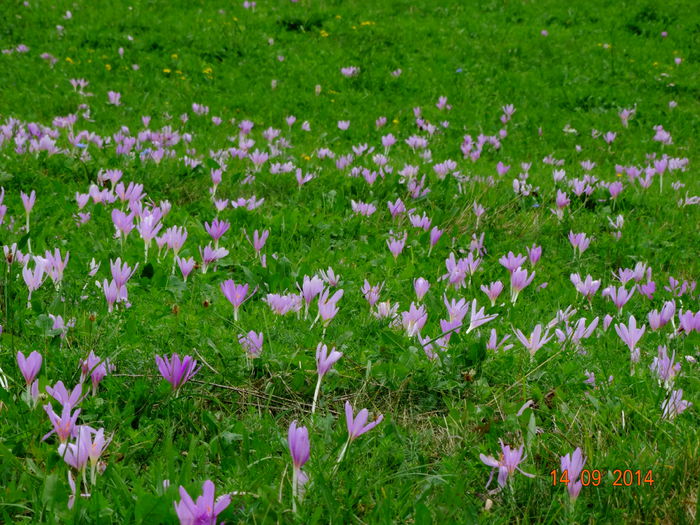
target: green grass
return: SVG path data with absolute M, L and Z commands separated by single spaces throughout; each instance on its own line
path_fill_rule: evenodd
M 0 521 L 11 523 L 171 523 L 179 484 L 197 496 L 205 479 L 214 480 L 218 493 L 241 491 L 221 517 L 230 523 L 694 523 L 700 474 L 697 362 L 699 334 L 676 334 L 670 325 L 641 337 L 641 359 L 631 376 L 629 352 L 612 327 L 634 315 L 639 323 L 673 296 L 664 290 L 670 276 L 694 282 L 700 275 L 699 206 L 677 206 L 678 199 L 700 194 L 696 169 L 700 131 L 700 14 L 694 1 L 654 2 L 389 1 L 259 2 L 254 11 L 236 4 L 187 0 L 106 2 L 9 2 L 0 26 L 0 49 L 28 45 L 29 53 L 0 54 L 0 116 L 50 126 L 55 116 L 80 115 L 74 128 L 112 137 L 124 125 L 135 137 L 148 114 L 152 131 L 167 126 L 193 137 L 173 147 L 178 158 L 152 163 L 89 145 L 88 155 L 16 154 L 13 142 L 0 144 L 0 179 L 8 210 L 0 232 L 0 243 L 39 255 L 56 248 L 71 255 L 60 289 L 45 281 L 27 306 L 27 291 L 18 264 L 2 265 L 0 363 L 10 385 L 0 395 Z M 178 273 L 171 277 L 172 254 L 157 258 L 153 245 L 147 263 L 136 229 L 122 246 L 112 236 L 111 205 L 87 204 L 92 219 L 78 229 L 74 193 L 86 193 L 101 169 L 121 168 L 124 181 L 142 182 L 149 200 L 173 204 L 163 226 L 182 225 L 190 232 L 181 255 L 196 257 L 209 239 L 203 225 L 217 215 L 209 199 L 211 152 L 230 147 L 241 119 L 254 120 L 254 149 L 267 147 L 261 132 L 275 126 L 294 146 L 268 162 L 251 185 L 242 184 L 251 162 L 230 158 L 217 198 L 265 197 L 256 211 L 226 209 L 219 215 L 233 225 L 220 241 L 231 253 L 204 275 L 196 269 L 185 284 Z M 44 411 L 27 405 L 15 353 L 41 352 L 40 390 L 61 380 L 71 387 L 80 380 L 79 361 L 92 351 L 117 365 L 95 395 L 82 400 L 80 421 L 114 436 L 92 495 L 68 509 L 67 465 L 56 451 L 56 437 L 40 442 L 51 426 Z M 444 294 L 489 305 L 479 286 L 500 279 L 507 287 L 494 309 L 499 318 L 470 334 L 453 334 L 448 351 L 430 362 L 416 340 L 374 318 L 360 291 L 363 281 L 386 282 L 380 299 L 400 303 L 402 312 L 415 300 L 412 283 L 419 275 L 431 281 L 424 335 L 439 336 Z M 266 293 L 295 292 L 303 277 L 331 266 L 342 277 L 340 310 L 327 329 L 295 315 L 277 317 L 262 300 Z M 512 334 L 513 327 L 528 333 L 571 304 L 579 311 L 572 319 L 615 316 L 612 326 L 584 341 L 585 354 L 551 341 L 532 358 Z M 658 289 L 652 302 L 637 292 L 621 313 L 598 292 L 590 305 L 577 294 L 568 277 L 575 272 L 615 285 L 612 273 L 641 261 L 651 266 Z M 399 140 L 389 155 L 394 171 L 371 186 L 315 154 L 323 146 L 342 156 L 362 142 L 382 151 L 381 137 L 391 131 Z M 670 422 L 660 419 L 665 395 L 648 368 L 662 343 L 683 362 L 676 385 L 694 405 Z M 306 467 L 311 481 L 296 515 L 292 513 L 291 462 L 286 442 L 288 424 L 295 419 L 309 428 L 312 455 Z M 574 506 L 548 474 L 577 446 L 588 456 L 586 467 L 605 472 L 600 487 L 585 486 Z M 446 119 L 450 125 L 429 139 L 434 164 L 452 158 L 471 182 L 442 179 L 402 141 L 416 133 L 414 106 L 434 125 Z M 595 161 L 594 176 L 626 185 L 615 202 L 600 188 L 588 199 L 579 199 L 562 183 L 554 184 L 547 155 L 563 160 L 568 179 L 584 176 L 580 161 Z M 522 254 L 533 242 L 544 246 L 535 279 L 513 306 L 507 301 L 509 276 L 497 259 L 509 251 Z M 473 234 L 484 232 L 487 255 L 468 287 L 457 292 L 438 281 L 450 253 L 465 257 Z M 497 495 L 485 490 L 490 470 L 478 456 L 499 454 L 499 439 L 527 453 L 521 468 L 537 478 L 518 475 Z M 616 165 L 646 166 L 648 153 L 690 159 L 687 171 L 669 173 L 646 190 L 616 174 Z M 127 285 L 131 307 L 110 313 L 94 281 L 109 278 L 109 260 L 119 257 L 140 268 Z M 206 365 L 175 397 L 155 367 L 154 354 L 190 354 Z M 347 437 L 343 401 L 385 415 L 381 425 L 355 441 L 335 474 L 334 463 Z M 501 106 L 512 103 L 517 108 L 499 151 L 487 146 L 477 162 L 462 158 L 463 135 L 498 134 Z M 392 219 L 385 204 L 399 197 L 446 232 L 431 252 L 427 233 Z M 317 414 L 309 415 L 316 379 L 314 349 L 322 339 L 345 354 L 324 380 Z M 258 288 L 237 322 L 218 285 L 229 278 Z M 419 165 L 432 192 L 413 201 L 396 173 L 406 164 Z M 613 487 L 615 469 L 652 470 L 654 485 Z M 251 330 L 265 333 L 263 356 L 249 364 L 236 337 Z M 299 190 L 293 174 L 270 175 L 271 161 L 288 161 L 317 177 Z M 540 191 L 524 199 L 513 194 L 512 181 L 523 162 L 532 163 L 529 180 Z M 406 248 L 395 262 L 385 245 L 389 230 L 409 232 Z M 512 350 L 495 353 L 484 348 L 491 328 L 511 336 Z M 263 269 L 245 236 L 269 228 Z M 585 232 L 594 239 L 582 257 L 573 257 L 568 231 Z M 551 213 L 557 188 L 566 190 L 572 202 L 562 222 Z M 38 193 L 27 236 L 20 191 Z M 350 200 L 375 203 L 378 211 L 369 218 L 352 215 Z M 48 313 L 76 321 L 63 339 L 52 328 Z M 676 300 L 678 309 L 700 310 L 697 290 Z M 652 140 L 656 124 L 671 132 L 674 144 L 664 146 Z M 620 241 L 613 239 L 607 217 L 625 218 Z M 90 98 L 73 91 L 70 79 L 87 78 Z M 189 147 L 204 165 L 190 170 L 181 159 Z M 637 107 L 627 129 L 620 125 L 619 110 Z M 592 136 L 593 130 L 618 132 L 612 145 Z M 471 209 L 474 200 L 488 208 L 478 225 Z M 359 76 L 345 79 L 339 70 L 348 65 L 362 68 Z M 108 90 L 122 93 L 122 106 L 107 105 Z M 445 95 L 454 109 L 440 112 L 434 103 Z M 193 115 L 192 103 L 209 105 L 208 116 Z M 599 387 L 586 386 L 584 370 L 595 372 Z M 513 167 L 504 178 L 495 174 L 499 160 Z M 92 257 L 102 265 L 94 278 L 87 275 Z M 46 52 L 58 59 L 53 67 L 39 56 Z M 287 115 L 298 117 L 291 131 L 283 121 Z M 70 149 L 64 129 L 56 145 Z M 366 154 L 353 165 L 374 166 Z M 352 122 L 348 131 L 338 130 L 339 119 Z M 374 126 L 380 115 L 389 119 L 384 128 Z M 534 407 L 515 415 L 528 399 Z

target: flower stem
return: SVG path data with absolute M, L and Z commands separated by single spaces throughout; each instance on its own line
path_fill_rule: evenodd
M 319 375 L 317 381 L 314 393 L 311 412 L 314 415 L 315 411 L 320 390 L 320 388 L 322 379 L 322 375 Z

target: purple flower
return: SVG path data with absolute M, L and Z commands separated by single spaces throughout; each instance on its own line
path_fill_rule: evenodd
M 185 281 L 194 268 L 195 264 L 196 264 L 194 258 L 191 257 L 187 259 L 176 256 L 175 260 L 183 276 L 184 281 Z
M 103 282 L 101 287 L 104 293 L 108 306 L 108 312 L 112 313 L 114 304 L 120 299 L 120 289 L 113 280 L 108 282 L 106 279 Z
M 323 270 L 319 271 L 319 275 L 323 281 L 327 283 L 330 286 L 337 286 L 340 282 L 341 277 L 335 274 L 333 269 L 330 266 L 327 270 Z
M 650 367 L 651 372 L 657 376 L 659 384 L 664 386 L 667 390 L 671 390 L 673 387 L 675 376 L 680 372 L 681 366 L 681 362 L 675 362 L 675 352 L 673 352 L 670 358 L 668 357 L 666 346 L 658 346 L 658 357 L 655 357 Z
M 41 368 L 42 362 L 42 355 L 36 351 L 31 352 L 26 358 L 22 352 L 18 351 L 16 356 L 19 368 L 24 378 L 27 385 L 29 385 L 33 383 Z
M 310 446 L 308 432 L 307 428 L 302 426 L 298 427 L 295 419 L 290 425 L 288 432 L 288 445 L 293 462 L 293 509 L 296 513 L 296 505 L 297 499 L 300 499 L 303 494 L 303 487 L 308 480 L 308 476 L 301 469 L 308 460 L 310 456 Z
M 531 283 L 536 273 L 534 272 L 528 276 L 528 271 L 519 267 L 511 273 L 511 301 L 514 305 L 520 292 Z
M 329 289 L 325 289 L 320 295 L 318 301 L 318 314 L 323 320 L 324 326 L 327 326 L 334 317 L 338 313 L 339 309 L 337 306 L 338 301 L 342 298 L 344 291 L 341 289 L 337 290 L 329 299 Z
M 630 316 L 628 322 L 628 326 L 620 323 L 620 324 L 615 325 L 616 332 L 620 338 L 628 347 L 633 356 L 633 360 L 636 361 L 635 356 L 635 349 L 637 344 L 645 332 L 646 326 L 642 324 L 641 328 L 637 328 L 635 316 Z M 638 349 L 637 354 L 638 356 Z
M 181 360 L 179 354 L 175 353 L 169 358 L 166 356 L 162 357 L 158 355 L 155 356 L 156 363 L 160 372 L 164 379 L 168 381 L 172 386 L 173 390 L 178 390 L 182 385 L 196 374 L 199 370 L 197 367 L 197 361 L 190 356 L 186 356 Z
M 59 444 L 58 451 L 59 455 L 63 458 L 66 463 L 78 471 L 83 471 L 87 465 L 92 444 L 90 438 L 89 427 L 85 426 L 76 426 L 76 443 L 71 443 L 63 442 Z
M 74 407 L 80 402 L 82 394 L 82 383 L 78 383 L 70 393 L 68 391 L 62 381 L 58 381 L 54 387 L 48 386 L 46 388 L 46 392 L 62 405 L 63 409 L 67 407 L 72 409 Z
M 476 299 L 473 299 L 471 305 L 470 319 L 470 323 L 466 333 L 469 333 L 475 329 L 495 319 L 499 314 L 486 315 L 483 307 L 477 310 L 477 303 Z
M 503 351 L 507 351 L 514 346 L 510 344 L 505 345 L 505 343 L 510 337 L 510 335 L 505 335 L 499 342 L 496 330 L 492 328 L 490 335 L 486 348 L 490 350 L 497 351 L 502 348 Z
M 488 286 L 486 285 L 481 285 L 480 289 L 487 295 L 491 303 L 492 308 L 494 306 L 497 299 L 503 290 L 504 287 L 501 281 L 491 282 Z
M 662 418 L 669 420 L 675 418 L 675 416 L 680 414 L 692 405 L 692 403 L 682 399 L 683 394 L 683 390 L 679 389 L 672 392 L 668 398 L 664 400 L 661 407 L 662 409 Z
M 87 359 L 81 361 L 81 382 L 85 381 L 89 375 L 91 378 L 93 395 L 96 395 L 97 389 L 101 381 L 107 374 L 115 369 L 114 365 L 107 359 L 104 360 L 97 356 L 91 351 Z
M 590 301 L 592 297 L 596 293 L 600 286 L 601 282 L 600 280 L 595 280 L 589 275 L 586 276 L 585 280 L 581 280 L 580 274 L 576 273 L 575 274 L 571 274 L 570 279 L 574 285 L 578 293 L 580 293 Z
M 38 289 L 43 284 L 45 276 L 44 269 L 44 265 L 37 261 L 33 272 L 27 264 L 22 270 L 22 275 L 28 290 L 28 303 L 27 301 L 28 308 L 31 307 L 31 300 L 32 292 Z
M 503 256 L 499 259 L 499 263 L 503 266 L 512 274 L 516 269 L 520 268 L 527 259 L 526 257 L 521 254 L 515 255 L 511 250 L 507 255 Z
M 430 287 L 430 282 L 422 277 L 420 277 L 414 280 L 414 290 L 416 294 L 418 301 L 422 300 L 428 291 Z
M 581 448 L 576 448 L 573 453 L 561 457 L 561 471 L 569 481 L 567 485 L 567 490 L 572 501 L 577 499 L 583 485 L 579 478 L 579 477 L 586 462 L 586 458 L 582 453 Z
M 251 331 L 246 334 L 241 334 L 238 336 L 238 340 L 241 345 L 247 352 L 250 357 L 254 358 L 258 358 L 262 352 L 263 342 L 263 334 Z
M 365 279 L 364 283 L 361 289 L 361 291 L 369 304 L 371 308 L 378 302 L 381 291 L 384 285 L 383 282 L 376 285 L 371 285 L 368 280 Z
M 431 249 L 436 245 L 442 235 L 444 231 L 435 226 L 431 229 L 430 234 L 430 241 Z
M 268 294 L 264 300 L 270 307 L 273 312 L 279 315 L 284 315 L 291 311 L 298 311 L 301 309 L 302 301 L 302 296 L 295 294 L 289 294 L 285 295 L 275 294 Z
M 230 223 L 226 221 L 222 221 L 215 217 L 211 224 L 205 222 L 205 229 L 215 242 L 217 244 L 219 240 L 226 232 L 230 227 Z
M 308 310 L 308 307 L 315 297 L 319 295 L 324 289 L 324 281 L 317 276 L 311 277 L 304 275 L 301 290 L 301 294 L 305 304 L 305 314 Z
M 532 266 L 535 266 L 540 259 L 542 254 L 542 247 L 537 245 L 532 246 L 527 248 L 529 260 Z
M 399 254 L 403 251 L 407 238 L 407 234 L 408 233 L 404 232 L 402 237 L 395 236 L 394 233 L 390 234 L 390 239 L 387 240 L 387 245 L 395 260 L 396 260 Z
M 624 286 L 621 286 L 616 288 L 613 286 L 609 286 L 602 291 L 602 296 L 610 298 L 620 312 L 624 306 L 630 299 L 634 294 L 636 287 L 632 287 L 631 291 L 628 293 Z
M 353 414 L 353 409 L 350 403 L 346 400 L 345 405 L 346 422 L 349 436 L 349 441 L 353 441 L 353 440 L 377 426 L 383 420 L 383 416 L 381 413 L 372 423 L 367 423 L 369 413 L 367 409 L 362 409 L 355 418 Z
M 138 266 L 138 262 L 133 269 L 125 262 L 122 264 L 121 258 L 118 258 L 114 261 L 110 260 L 110 268 L 113 280 L 117 288 L 121 289 L 134 274 Z
M 269 230 L 264 230 L 260 235 L 257 230 L 255 230 L 253 236 L 253 246 L 256 252 L 260 252 L 264 246 L 269 235 Z
M 412 301 L 409 310 L 401 313 L 402 320 L 402 324 L 408 336 L 411 337 L 419 335 L 427 320 L 427 312 L 424 305 L 417 307 Z
M 512 449 L 499 440 L 501 447 L 501 454 L 498 460 L 491 456 L 480 454 L 480 458 L 483 463 L 498 470 L 498 483 L 501 488 L 505 486 L 509 477 L 513 476 L 516 470 L 517 470 L 527 477 L 534 478 L 533 474 L 526 473 L 519 468 L 519 464 L 525 460 L 527 456 L 523 456 L 524 444 L 518 449 Z M 486 486 L 487 489 L 493 478 L 495 470 L 491 470 L 491 474 Z
M 568 238 L 575 251 L 578 251 L 579 255 L 581 255 L 586 251 L 590 244 L 591 239 L 587 237 L 585 233 L 579 233 L 575 234 L 572 232 L 570 232 Z
M 554 336 L 549 334 L 549 329 L 545 330 L 544 334 L 542 334 L 543 328 L 541 324 L 537 324 L 529 338 L 524 335 L 519 329 L 515 329 L 514 332 L 516 336 L 523 346 L 529 351 L 530 355 L 534 358 L 535 353 L 547 343 Z
M 317 372 L 319 376 L 325 375 L 336 362 L 341 358 L 343 354 L 332 347 L 330 354 L 328 353 L 328 349 L 325 344 L 319 343 L 316 352 Z
M 222 247 L 216 248 L 212 248 L 211 244 L 207 244 L 202 251 L 201 245 L 199 248 L 200 255 L 202 259 L 202 273 L 206 273 L 209 265 L 210 264 L 228 255 L 229 251 Z
M 341 74 L 347 78 L 358 76 L 360 72 L 360 68 L 355 66 L 348 66 L 350 67 L 345 67 L 341 68 Z
M 181 525 L 216 525 L 218 515 L 222 512 L 229 506 L 231 499 L 230 495 L 226 494 L 215 500 L 215 486 L 212 481 L 207 480 L 203 483 L 202 490 L 202 495 L 194 502 L 187 492 L 184 487 L 180 486 L 179 490 L 181 498 L 180 502 L 174 504 L 177 515 Z
M 391 201 L 387 202 L 388 207 L 391 214 L 394 219 L 398 215 L 405 212 L 406 208 L 402 200 L 399 197 L 393 204 Z
M 77 409 L 71 414 L 72 407 L 69 404 L 64 406 L 60 417 L 53 410 L 50 404 L 46 404 L 44 408 L 53 426 L 53 430 L 47 434 L 42 439 L 42 441 L 49 437 L 51 434 L 56 433 L 61 443 L 65 443 L 71 435 L 74 435 L 76 423 L 81 410 Z
M 234 320 L 238 321 L 238 312 L 240 307 L 247 298 L 249 286 L 248 284 L 237 285 L 233 280 L 229 279 L 221 283 L 220 288 L 225 297 L 232 305 L 234 309 Z
M 310 446 L 307 428 L 302 426 L 297 427 L 297 422 L 295 419 L 290 425 L 288 432 L 288 445 L 293 462 L 294 468 L 300 470 L 308 460 L 310 456 Z
M 113 105 L 118 106 L 121 104 L 121 94 L 117 92 L 113 91 L 109 91 L 108 94 L 108 103 Z
M 20 196 L 27 216 L 27 221 L 36 201 L 36 193 L 33 189 L 28 196 L 25 192 L 20 192 Z

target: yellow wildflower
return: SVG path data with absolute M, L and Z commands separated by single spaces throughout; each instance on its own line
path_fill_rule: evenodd
M 323 37 L 325 38 L 329 36 L 329 33 L 324 30 L 321 30 L 320 33 L 321 37 Z
M 72 60 L 70 57 L 66 57 L 66 59 L 65 60 L 71 64 L 74 64 L 73 58 Z
M 105 64 L 105 68 L 107 71 L 111 71 L 112 67 L 110 64 Z
M 167 68 L 165 68 L 164 70 L 163 68 L 163 73 L 169 74 L 170 72 L 171 74 L 171 70 Z

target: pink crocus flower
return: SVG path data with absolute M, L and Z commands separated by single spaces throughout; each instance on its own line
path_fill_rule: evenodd
M 182 274 L 184 281 L 187 281 L 187 278 L 194 268 L 196 263 L 192 257 L 186 259 L 176 256 L 175 260 Z
M 296 512 L 296 504 L 303 494 L 303 487 L 308 481 L 308 476 L 303 472 L 302 468 L 308 460 L 310 456 L 310 446 L 308 432 L 308 428 L 301 426 L 297 426 L 297 422 L 295 419 L 290 425 L 288 432 L 288 445 L 293 462 L 293 477 L 292 481 L 293 487 L 293 511 Z
M 628 322 L 628 326 L 621 323 L 616 325 L 615 328 L 616 332 L 620 338 L 628 347 L 631 353 L 632 362 L 637 362 L 639 359 L 639 349 L 635 347 L 644 334 L 646 329 L 646 325 L 643 325 L 639 328 L 637 328 L 636 320 L 634 316 L 630 316 Z
M 526 262 L 527 258 L 521 254 L 514 255 L 512 251 L 503 256 L 499 259 L 499 263 L 507 269 L 511 274 L 517 269 L 521 267 Z
M 430 287 L 430 282 L 422 277 L 420 277 L 414 280 L 414 290 L 416 294 L 418 301 L 422 300 L 428 291 Z
M 19 369 L 25 380 L 27 387 L 33 383 L 41 368 L 43 359 L 41 354 L 36 351 L 31 352 L 26 358 L 21 351 L 18 351 L 16 355 Z
M 218 246 L 218 242 L 221 237 L 227 232 L 230 227 L 230 223 L 227 221 L 220 220 L 216 217 L 211 224 L 205 222 L 204 226 L 206 231 L 212 238 L 215 242 L 215 246 Z
M 251 331 L 246 334 L 241 334 L 237 337 L 239 342 L 243 348 L 251 358 L 257 358 L 261 355 L 263 344 L 263 336 L 262 332 L 258 333 Z
M 176 513 L 181 525 L 216 525 L 218 515 L 222 512 L 229 506 L 231 499 L 231 494 L 225 494 L 215 500 L 215 485 L 211 480 L 207 480 L 203 483 L 202 490 L 202 495 L 197 498 L 196 502 L 192 500 L 184 487 L 180 486 L 179 491 L 181 497 L 180 501 L 174 504 Z
M 362 409 L 355 417 L 353 414 L 353 409 L 351 404 L 347 401 L 345 403 L 345 412 L 349 438 L 350 441 L 369 431 L 382 422 L 384 416 L 381 414 L 373 421 L 367 424 L 369 413 L 367 409 Z
M 45 277 L 44 268 L 44 264 L 38 261 L 36 261 L 34 271 L 32 271 L 27 264 L 22 270 L 22 275 L 25 283 L 28 289 L 28 294 L 27 307 L 31 308 L 31 298 L 33 291 L 36 291 L 43 284 Z
M 602 291 L 602 296 L 607 297 L 612 301 L 617 308 L 619 312 L 621 312 L 626 303 L 629 301 L 634 294 L 636 287 L 632 287 L 632 289 L 628 292 L 624 286 L 617 287 L 609 286 Z
M 528 255 L 530 263 L 534 267 L 540 259 L 542 254 L 542 247 L 537 245 L 532 246 L 527 248 Z
M 208 268 L 210 264 L 223 258 L 227 256 L 230 252 L 225 248 L 221 247 L 215 248 L 210 245 L 212 244 L 207 244 L 203 250 L 201 246 L 199 248 L 200 255 L 202 259 L 202 273 L 206 273 Z
M 57 401 L 64 407 L 75 408 L 82 399 L 82 383 L 77 384 L 72 391 L 68 391 L 62 381 L 58 381 L 54 387 L 46 386 L 46 392 Z
M 20 196 L 27 216 L 27 221 L 36 201 L 36 193 L 33 189 L 28 196 L 25 192 L 20 192 Z
M 504 344 L 510 338 L 510 334 L 506 334 L 499 342 L 497 332 L 495 329 L 491 329 L 489 339 L 486 346 L 488 350 L 498 351 L 500 349 L 506 351 L 513 347 L 513 344 Z
M 371 308 L 378 302 L 382 288 L 383 288 L 384 284 L 383 282 L 376 285 L 371 285 L 368 280 L 365 279 L 363 286 L 361 289 L 361 291 L 369 304 Z
M 178 391 L 181 386 L 195 375 L 201 367 L 197 369 L 197 361 L 190 356 L 185 356 L 181 359 L 177 353 L 173 353 L 171 357 L 156 355 L 155 360 L 162 377 L 171 384 L 173 390 Z
M 691 406 L 691 402 L 682 399 L 683 395 L 683 389 L 672 391 L 669 397 L 663 401 L 661 406 L 662 410 L 662 419 L 671 420 Z
M 523 346 L 528 350 L 532 358 L 534 358 L 536 352 L 552 339 L 553 335 L 549 335 L 549 329 L 545 330 L 544 335 L 542 324 L 537 324 L 529 338 L 524 335 L 519 329 L 514 329 L 514 333 Z
M 492 456 L 487 456 L 480 453 L 480 458 L 483 463 L 498 470 L 498 483 L 501 488 L 505 486 L 508 479 L 514 475 L 516 470 L 528 477 L 532 478 L 536 477 L 532 474 L 526 473 L 519 468 L 519 464 L 523 462 L 528 457 L 523 455 L 524 445 L 517 449 L 512 449 L 499 440 L 501 447 L 501 453 L 499 459 L 496 459 Z M 496 470 L 492 470 L 486 488 L 489 486 Z
M 511 273 L 511 302 L 515 305 L 520 292 L 532 282 L 536 272 L 532 272 L 528 277 L 528 271 L 519 267 Z
M 419 335 L 427 320 L 427 312 L 424 305 L 417 307 L 415 303 L 411 303 L 409 310 L 401 313 L 402 320 L 402 324 L 408 336 L 411 337 Z
M 96 395 L 99 384 L 109 372 L 115 371 L 115 366 L 111 363 L 109 359 L 103 359 L 99 357 L 92 351 L 91 351 L 88 357 L 80 362 L 81 370 L 81 382 L 84 382 L 88 376 L 91 378 L 93 396 Z
M 582 280 L 579 274 L 575 273 L 576 274 L 571 274 L 570 279 L 574 285 L 578 293 L 580 293 L 590 301 L 600 287 L 601 281 L 599 280 L 595 280 L 588 274 L 584 280 Z
M 65 443 L 72 435 L 74 435 L 76 423 L 81 410 L 77 409 L 71 414 L 72 408 L 69 404 L 64 406 L 60 417 L 53 410 L 50 404 L 46 404 L 44 408 L 53 426 L 53 430 L 51 431 L 42 438 L 42 441 L 48 438 L 51 434 L 56 433 L 61 443 Z
M 672 390 L 676 375 L 680 372 L 681 366 L 681 362 L 675 362 L 675 350 L 669 358 L 666 346 L 658 346 L 658 357 L 655 357 L 650 367 L 651 372 L 657 377 L 660 386 L 662 386 L 668 390 Z
M 108 307 L 108 311 L 110 314 L 113 310 L 114 304 L 119 300 L 120 296 L 120 288 L 116 284 L 114 280 L 110 281 L 104 279 L 101 286 L 107 302 Z
M 109 91 L 108 94 L 108 103 L 117 106 L 121 105 L 121 94 L 117 92 L 113 91 Z
M 442 235 L 444 231 L 444 230 L 439 229 L 436 225 L 431 229 L 430 234 L 430 251 L 436 245 Z
M 579 255 L 581 255 L 586 251 L 590 244 L 591 239 L 587 237 L 585 233 L 579 233 L 575 234 L 572 232 L 570 232 L 568 238 L 575 251 L 578 251 Z
M 586 462 L 586 458 L 582 453 L 581 448 L 576 448 L 573 453 L 560 457 L 561 472 L 569 481 L 566 486 L 571 500 L 575 502 L 583 486 L 579 477 Z
M 404 232 L 402 237 L 392 235 L 387 241 L 387 245 L 395 260 L 397 259 L 398 255 L 402 253 L 407 239 L 407 234 L 408 233 Z
M 238 314 L 240 306 L 244 303 L 247 297 L 249 286 L 247 283 L 237 285 L 233 280 L 229 279 L 221 283 L 220 288 L 223 294 L 232 305 L 234 309 L 234 321 L 238 321 Z
M 315 413 L 318 398 L 323 377 L 342 356 L 342 353 L 333 348 L 329 351 L 327 345 L 319 343 L 316 350 L 316 355 L 317 373 L 318 377 L 313 399 L 312 408 L 311 413 Z
M 253 246 L 256 252 L 260 252 L 265 245 L 267 239 L 269 235 L 269 230 L 264 230 L 260 235 L 258 231 L 259 230 L 255 230 L 253 234 Z
M 318 301 L 318 314 L 323 320 L 324 326 L 328 326 L 331 320 L 335 317 L 339 310 L 337 306 L 338 301 L 342 298 L 344 291 L 341 289 L 337 290 L 329 299 L 329 289 L 325 289 L 320 295 Z
M 504 287 L 502 281 L 491 282 L 489 285 L 481 285 L 480 290 L 486 294 L 490 301 L 493 308 L 496 301 L 502 292 Z

